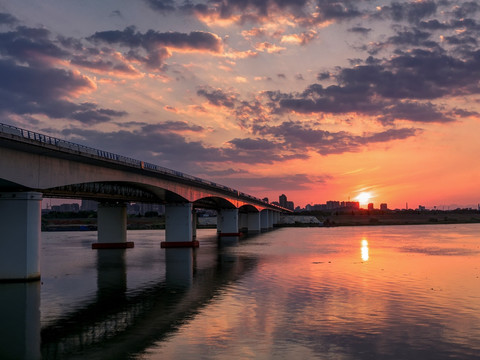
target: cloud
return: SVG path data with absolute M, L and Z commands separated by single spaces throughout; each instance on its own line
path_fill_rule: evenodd
M 411 1 L 409 2 L 394 2 L 390 5 L 380 7 L 376 16 L 383 18 L 389 18 L 393 20 L 398 22 L 403 21 L 407 21 L 411 23 L 416 23 L 423 19 L 427 17 L 435 14 L 437 10 L 437 5 L 435 1 Z
M 0 13 L 0 24 L 11 25 L 15 25 L 17 22 L 18 24 L 18 19 L 13 16 L 13 15 L 6 13 Z
M 296 174 L 265 176 L 258 175 L 246 176 L 235 174 L 235 177 L 228 177 L 216 176 L 215 180 L 220 183 L 228 184 L 233 187 L 239 189 L 252 189 L 249 191 L 275 191 L 282 192 L 300 190 L 306 190 L 310 189 L 313 183 L 324 183 L 331 178 L 329 175 L 318 176 L 314 176 L 306 174 Z M 274 201 L 278 199 L 270 199 L 270 201 Z
M 16 114 L 25 116 L 32 120 L 34 115 L 44 115 L 54 119 L 64 118 L 73 120 L 90 125 L 125 116 L 126 112 L 103 108 L 93 103 L 82 102 L 76 105 L 71 99 L 96 90 L 96 84 L 88 77 L 75 70 L 54 67 L 58 64 L 67 62 L 72 53 L 63 46 L 67 45 L 74 49 L 83 48 L 79 42 L 64 38 L 58 41 L 51 40 L 51 32 L 43 28 L 31 28 L 24 26 L 18 26 L 13 30 L 0 33 L 0 104 L 2 114 Z M 9 18 L 5 16 L 1 18 Z
M 63 59 L 68 57 L 69 53 L 58 46 L 50 40 L 50 32 L 42 28 L 29 28 L 24 26 L 20 26 L 15 29 L 17 30 L 0 33 L 0 54 L 4 57 L 13 59 L 34 66 L 46 66 L 58 59 Z
M 222 40 L 216 35 L 212 33 L 200 31 L 193 31 L 189 33 L 171 32 L 158 32 L 151 29 L 145 33 L 140 33 L 133 27 L 128 27 L 121 31 L 117 30 L 97 32 L 86 39 L 96 44 L 105 43 L 114 46 L 122 46 L 128 49 L 125 53 L 126 57 L 133 60 L 139 61 L 150 68 L 160 69 L 166 59 L 171 56 L 171 50 L 182 51 L 194 51 L 215 53 L 219 53 L 223 51 L 223 47 Z
M 278 146 L 274 143 L 265 139 L 258 139 L 246 138 L 242 139 L 238 138 L 229 141 L 230 144 L 234 145 L 235 148 L 239 150 L 254 150 L 252 151 L 259 150 L 275 150 Z
M 145 0 L 151 8 L 165 15 L 171 12 L 176 11 L 191 15 L 208 24 L 244 24 L 248 22 L 253 23 L 279 23 L 286 19 L 293 21 L 299 25 L 308 27 L 330 21 L 339 21 L 353 19 L 363 15 L 357 6 L 362 0 L 345 0 L 341 1 L 325 0 L 233 0 L 188 2 L 178 5 L 172 0 Z
M 372 31 L 372 30 L 373 29 L 360 26 L 355 26 L 357 27 L 353 27 L 347 30 L 350 32 L 357 33 L 364 35 L 366 35 Z
M 209 101 L 209 103 L 215 106 L 223 106 L 229 108 L 234 108 L 235 106 L 237 94 L 233 93 L 226 92 L 221 89 L 214 89 L 210 87 L 202 87 L 197 90 L 197 95 L 204 97 Z
M 308 124 L 297 121 L 287 121 L 275 126 L 262 125 L 254 126 L 253 131 L 264 136 L 272 136 L 279 142 L 283 143 L 283 147 L 297 151 L 304 149 L 304 151 L 312 150 L 322 155 L 339 154 L 358 151 L 371 144 L 389 142 L 391 141 L 405 139 L 416 135 L 420 130 L 411 128 L 391 129 L 376 133 L 369 133 L 357 135 L 343 131 L 334 132 L 313 128 Z
M 174 0 L 145 0 L 145 1 L 152 9 L 160 12 L 164 14 L 172 12 L 176 10 L 176 5 Z
M 143 130 L 147 132 L 153 131 L 154 132 L 158 131 L 181 132 L 202 132 L 206 130 L 202 126 L 191 124 L 185 121 L 166 121 L 159 124 L 145 124 Z
M 209 32 L 195 31 L 189 33 L 171 32 L 166 32 L 162 33 L 152 30 L 150 30 L 143 34 L 136 31 L 134 27 L 128 27 L 121 31 L 116 30 L 97 32 L 87 39 L 94 42 L 102 42 L 110 44 L 117 44 L 132 48 L 137 48 L 141 47 L 147 50 L 150 50 L 159 46 L 177 49 L 204 50 L 214 52 L 220 52 L 222 48 L 222 44 L 219 37 Z
M 322 113 L 341 114 L 356 113 L 378 118 L 381 122 L 390 123 L 397 119 L 418 122 L 451 122 L 452 118 L 442 113 L 443 109 L 428 101 L 457 96 L 474 95 L 480 93 L 480 57 L 477 51 L 464 51 L 461 55 L 453 56 L 440 49 L 423 49 L 416 48 L 403 52 L 399 50 L 389 59 L 368 58 L 366 62 L 352 67 L 339 68 L 335 75 L 323 73 L 318 76 L 318 80 L 333 79 L 338 83 L 325 87 L 321 84 L 311 84 L 302 92 L 285 93 L 278 91 L 268 91 L 264 93 L 271 112 L 277 114 L 292 112 L 299 114 L 309 114 Z

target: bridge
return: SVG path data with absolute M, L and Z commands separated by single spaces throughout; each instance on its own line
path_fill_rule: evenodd
M 257 232 L 271 228 L 278 220 L 280 213 L 291 211 L 229 187 L 157 165 L 74 143 L 39 133 L 0 123 L 0 281 L 15 281 L 38 280 L 40 276 L 39 254 L 41 231 L 41 199 L 48 197 L 99 200 L 98 216 L 98 243 L 93 244 L 93 248 L 123 248 L 132 247 L 133 243 L 127 241 L 127 225 L 126 202 L 156 203 L 165 205 L 165 240 L 161 247 L 197 247 L 195 208 L 213 209 L 217 211 L 217 231 L 220 236 L 238 236 L 240 231 Z

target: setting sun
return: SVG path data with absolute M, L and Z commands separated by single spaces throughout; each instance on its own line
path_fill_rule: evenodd
M 359 205 L 367 205 L 372 197 L 371 193 L 367 192 L 361 192 L 361 193 L 357 195 L 355 199 L 361 204 Z

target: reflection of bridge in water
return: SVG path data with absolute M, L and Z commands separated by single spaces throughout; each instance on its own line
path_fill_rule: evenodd
M 237 279 L 255 266 L 254 259 L 219 253 L 216 259 L 206 268 L 196 269 L 196 258 L 194 249 L 166 249 L 166 259 L 167 271 L 165 280 L 137 290 L 131 294 L 126 294 L 126 268 L 124 254 L 126 250 L 100 251 L 98 255 L 98 284 L 97 297 L 89 304 L 42 328 L 41 333 L 41 352 L 43 358 L 74 358 L 81 354 L 81 358 L 94 359 L 101 347 L 101 357 L 116 359 L 128 358 L 132 354 L 140 352 L 157 341 L 161 340 L 176 330 L 177 326 L 194 315 L 199 309 L 205 305 L 228 284 Z

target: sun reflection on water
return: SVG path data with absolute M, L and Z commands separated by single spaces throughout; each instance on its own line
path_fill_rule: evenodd
M 364 238 L 361 242 L 361 257 L 363 261 L 368 261 L 369 259 L 369 254 L 368 241 L 365 239 Z

